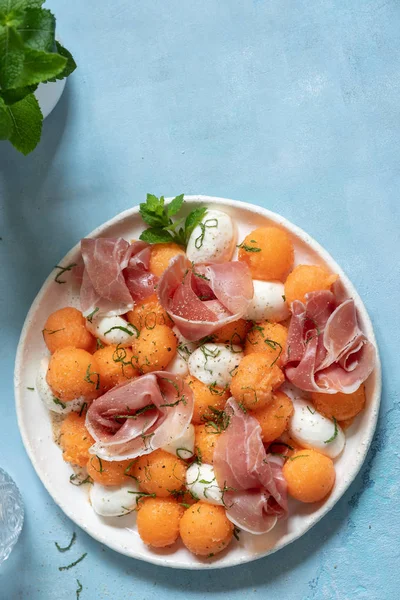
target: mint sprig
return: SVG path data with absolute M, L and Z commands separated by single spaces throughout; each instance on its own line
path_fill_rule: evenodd
M 0 0 L 0 139 L 8 140 L 20 151 L 25 154 L 31 152 L 40 140 L 43 117 L 38 104 L 33 94 L 40 83 L 44 83 L 67 77 L 73 72 L 76 66 L 71 54 L 55 40 L 56 21 L 51 11 L 41 8 L 45 0 Z
M 151 194 L 147 194 L 146 202 L 140 204 L 140 213 L 143 220 L 149 227 L 141 234 L 140 239 L 151 244 L 174 242 L 182 246 L 186 246 L 190 236 L 195 227 L 200 223 L 207 210 L 205 207 L 197 208 L 190 212 L 187 217 L 173 221 L 171 217 L 177 215 L 184 203 L 184 195 L 182 194 L 176 197 L 166 206 L 163 195 L 159 198 Z

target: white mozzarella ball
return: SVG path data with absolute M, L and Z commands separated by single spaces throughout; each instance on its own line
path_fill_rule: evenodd
M 136 509 L 137 505 L 137 501 L 140 491 L 137 483 L 132 478 L 132 483 L 116 486 L 103 486 L 97 483 L 93 483 L 90 487 L 90 500 L 92 507 L 97 514 L 106 517 L 112 517 L 121 516 L 128 513 L 132 510 Z
M 170 363 L 169 363 L 167 368 L 168 372 L 184 377 L 189 374 L 188 366 L 187 362 L 178 354 L 176 354 L 176 355 Z
M 245 314 L 242 318 L 249 320 L 257 321 L 268 320 L 268 319 L 279 322 L 289 317 L 290 313 L 284 297 L 284 285 L 280 282 L 274 282 L 253 280 L 254 290 L 253 298 L 249 304 Z
M 217 483 L 213 466 L 213 465 L 193 463 L 188 469 L 186 473 L 186 486 L 193 495 L 196 498 L 207 503 L 217 505 L 223 505 L 223 495 L 221 490 Z
M 85 401 L 83 397 L 66 402 L 63 402 L 57 398 L 56 398 L 47 382 L 46 378 L 50 357 L 44 357 L 40 363 L 38 372 L 36 378 L 36 388 L 42 401 L 47 408 L 53 412 L 60 414 L 67 414 L 73 411 L 79 412 L 81 410 L 82 406 Z
M 222 263 L 231 260 L 237 241 L 237 230 L 236 225 L 232 218 L 227 214 L 218 210 L 207 210 L 207 211 L 200 224 L 195 227 L 189 239 L 186 252 L 188 259 L 196 264 L 205 263 Z
M 133 340 L 137 338 L 139 333 L 137 328 L 119 316 L 111 316 L 109 317 L 93 317 L 92 321 L 87 321 L 86 324 L 87 329 L 96 337 L 106 344 L 120 345 L 122 347 L 126 347 L 132 345 Z
M 244 355 L 241 347 L 236 345 L 227 346 L 223 344 L 206 343 L 195 350 L 191 355 L 188 362 L 189 370 L 190 374 L 198 379 L 206 385 L 214 384 L 221 387 L 229 386 L 234 370 L 237 368 Z
M 345 443 L 345 436 L 340 426 L 322 415 L 315 410 L 311 403 L 308 404 L 307 401 L 297 399 L 293 401 L 294 411 L 289 424 L 289 433 L 291 437 L 303 447 L 313 449 L 331 458 L 337 457 L 343 450 Z M 337 434 L 335 434 L 335 426 Z
M 186 460 L 190 458 L 194 455 L 195 434 L 195 430 L 193 424 L 189 424 L 185 431 L 184 431 L 182 435 L 170 441 L 167 445 L 162 447 L 163 450 L 169 453 L 177 456 L 182 459 Z

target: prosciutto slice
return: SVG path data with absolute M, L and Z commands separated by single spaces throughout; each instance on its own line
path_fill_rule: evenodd
M 104 460 L 113 461 L 134 458 L 149 453 L 170 443 L 184 433 L 191 421 L 193 410 L 193 397 L 191 389 L 182 378 L 169 372 L 160 371 L 147 374 L 115 388 L 93 401 L 86 415 L 86 427 L 96 442 L 89 451 Z
M 161 278 L 158 287 L 158 296 L 163 307 L 170 315 L 180 332 L 187 340 L 194 341 L 212 333 L 226 324 L 241 318 L 245 312 L 253 296 L 254 290 L 250 272 L 247 265 L 243 262 L 235 261 L 228 263 L 194 267 L 184 256 L 178 256 L 172 262 Z
M 157 278 L 149 272 L 150 246 L 144 242 L 136 242 L 130 245 L 124 238 L 104 238 L 92 239 L 86 238 L 81 240 L 81 252 L 84 265 L 80 293 L 81 310 L 86 317 L 98 307 L 97 316 L 111 316 L 123 314 L 132 308 L 135 301 L 140 300 L 154 293 Z
M 292 315 L 288 335 L 287 349 L 284 357 L 285 373 L 288 380 L 302 390 L 326 393 L 353 393 L 373 370 L 375 362 L 375 348 L 358 326 L 355 304 L 351 298 L 339 302 L 331 291 L 320 291 L 307 294 L 305 304 L 299 301 L 292 302 Z
M 260 426 L 255 418 L 241 410 L 234 399 L 230 397 L 224 409 L 229 417 L 229 424 L 226 430 L 220 435 L 216 445 L 214 456 L 214 468 L 218 485 L 224 492 L 224 503 L 227 509 L 227 516 L 235 524 L 246 531 L 256 534 L 267 533 L 276 523 L 277 519 L 284 517 L 287 513 L 287 503 L 286 484 L 282 474 L 283 460 L 279 457 L 268 455 L 262 442 Z

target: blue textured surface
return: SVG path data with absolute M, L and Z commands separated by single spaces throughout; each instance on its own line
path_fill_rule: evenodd
M 0 143 L 1 262 L 0 295 L 2 408 L 0 423 L 0 464 L 8 469 L 20 487 L 26 503 L 26 520 L 21 539 L 9 560 L 0 569 L 0 599 L 69 600 L 75 597 L 77 577 L 83 584 L 80 600 L 203 598 L 208 592 L 216 600 L 228 597 L 233 599 L 280 598 L 287 600 L 376 600 L 399 597 L 398 584 L 400 519 L 398 465 L 399 396 L 399 210 L 400 8 L 396 0 L 316 0 L 308 2 L 264 0 L 116 0 L 112 3 L 96 0 L 54 0 L 48 3 L 57 11 L 60 37 L 74 53 L 80 69 L 70 79 L 60 104 L 45 123 L 41 146 L 28 158 L 21 157 L 8 145 Z M 258 203 L 286 216 L 323 243 L 354 281 L 372 317 L 383 361 L 384 391 L 378 431 L 362 472 L 332 512 L 299 541 L 267 559 L 223 572 L 173 572 L 128 559 L 100 546 L 80 530 L 73 552 L 59 555 L 53 542 L 67 543 L 76 528 L 53 503 L 32 468 L 20 441 L 14 408 L 12 377 L 15 351 L 24 316 L 49 270 L 82 236 L 118 212 L 142 200 L 148 191 L 158 194 L 203 193 Z M 57 568 L 85 552 L 89 555 L 74 569 L 61 573 Z

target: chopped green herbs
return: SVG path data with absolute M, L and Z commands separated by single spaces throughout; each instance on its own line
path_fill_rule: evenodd
M 66 404 L 56 397 L 53 397 L 53 401 L 55 404 L 60 406 L 64 409 L 66 408 Z
M 100 457 L 96 455 L 96 456 L 91 458 L 90 462 L 95 471 L 99 472 L 97 473 L 102 473 L 104 470 L 102 461 Z M 96 457 L 98 461 L 98 469 L 93 463 L 93 461 Z
M 98 390 L 100 386 L 100 377 L 99 373 L 90 371 L 91 363 L 90 363 L 87 368 L 86 375 L 84 379 L 84 381 L 91 384 L 96 385 L 96 390 Z M 97 377 L 97 378 L 94 382 L 91 378 L 92 375 Z
M 252 246 L 249 246 L 243 243 L 236 246 L 246 251 L 247 252 L 252 252 L 254 253 L 261 252 L 261 248 Z
M 87 555 L 87 553 L 84 553 L 81 557 L 72 563 L 66 566 L 59 567 L 59 571 L 63 571 L 68 570 L 72 568 L 81 562 Z
M 316 410 L 314 409 L 313 411 L 307 404 L 307 409 L 312 415 L 315 414 Z
M 94 315 L 99 311 L 99 308 L 97 307 L 85 318 L 91 323 L 92 323 Z
M 88 404 L 86 403 L 88 402 L 84 402 L 81 407 L 79 414 L 79 417 L 81 417 L 85 409 L 87 409 Z
M 35 388 L 33 387 L 27 387 L 27 390 L 32 391 L 34 391 Z
M 241 530 L 235 526 L 233 532 L 233 534 L 237 541 L 240 541 L 239 536 L 239 534 Z
M 77 578 L 76 582 L 77 580 L 78 587 L 76 591 L 76 599 L 79 600 L 81 592 L 83 589 L 83 587 L 80 581 Z
M 108 334 L 112 331 L 114 330 L 118 330 L 122 331 L 130 336 L 136 335 L 136 338 L 138 338 L 140 334 L 139 330 L 133 325 L 127 323 L 127 327 L 121 326 L 114 326 L 112 327 L 104 333 L 104 336 Z M 133 331 L 129 329 L 128 328 L 128 327 L 132 327 Z
M 180 459 L 187 460 L 187 459 L 192 457 L 193 456 L 193 452 L 189 449 L 183 447 L 181 448 L 177 448 L 176 450 L 176 454 Z
M 104 345 L 100 339 L 101 338 L 96 338 L 96 351 L 105 347 Z
M 73 267 L 77 266 L 77 263 L 72 263 L 66 267 L 61 266 L 57 265 L 53 268 L 61 270 L 60 271 L 56 276 L 54 280 L 59 284 L 63 284 L 67 282 L 65 280 L 61 280 L 60 277 L 66 272 L 70 271 Z
M 216 409 L 216 408 L 210 405 L 207 407 L 212 415 L 211 419 L 204 418 L 206 430 L 210 433 L 220 433 L 226 430 L 230 423 L 230 417 L 225 411 Z
M 63 553 L 64 552 L 68 551 L 72 546 L 74 543 L 76 539 L 76 534 L 77 533 L 73 532 L 72 537 L 69 544 L 65 547 L 61 547 L 56 541 L 55 544 L 56 548 L 57 546 L 58 551 Z
M 86 478 L 82 479 L 81 479 L 79 474 L 72 474 L 69 479 L 70 483 L 75 486 L 80 486 L 86 484 L 93 484 L 93 480 L 88 474 Z
M 334 425 L 334 432 L 333 434 L 329 439 L 324 441 L 325 445 L 326 444 L 333 442 L 336 438 L 338 434 L 338 425 L 337 421 L 335 417 L 332 417 Z
M 46 328 L 42 330 L 42 332 L 43 336 L 45 332 L 49 335 L 51 335 L 61 331 L 65 330 L 65 328 L 61 328 L 56 330 L 53 330 L 47 329 Z
M 199 222 L 198 225 L 200 226 L 201 232 L 199 236 L 195 239 L 195 245 L 196 249 L 200 249 L 203 245 L 206 229 L 210 228 L 214 228 L 218 227 L 218 220 L 214 218 L 215 219 L 209 219 L 204 222 L 205 223 Z
M 136 495 L 136 504 L 138 507 L 139 500 L 140 502 L 143 498 L 152 497 L 150 498 L 155 498 L 157 494 L 153 493 L 147 493 L 143 492 L 131 491 L 129 489 L 128 493 L 135 495 Z
M 299 455 L 292 457 L 289 458 L 290 461 L 293 461 L 299 459 L 299 458 L 308 457 L 311 455 L 307 454 L 302 454 L 304 455 Z
M 140 205 L 140 214 L 143 220 L 149 227 L 141 234 L 140 239 L 149 243 L 153 244 L 157 243 L 174 242 L 185 247 L 190 236 L 195 227 L 201 222 L 206 213 L 207 208 L 198 208 L 191 211 L 187 217 L 179 219 L 174 222 L 171 217 L 175 216 L 180 210 L 184 203 L 184 195 L 182 194 L 176 197 L 166 206 L 163 195 L 159 198 L 151 194 L 147 194 L 146 202 Z

